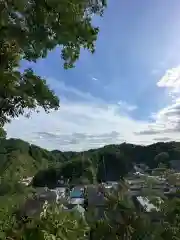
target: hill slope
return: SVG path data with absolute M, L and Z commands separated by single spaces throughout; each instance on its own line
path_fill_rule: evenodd
M 32 176 L 37 173 L 40 169 L 46 169 L 53 165 L 53 167 L 63 162 L 68 160 L 68 159 L 64 154 L 59 151 L 58 150 L 58 154 L 55 154 L 51 152 L 34 145 L 30 145 L 30 144 L 22 140 L 18 139 L 10 139 L 6 140 L 2 139 L 4 140 L 0 140 L 0 175 L 1 177 L 5 175 L 11 175 L 9 176 L 15 175 L 20 178 L 31 176 Z
M 176 142 L 162 143 L 157 143 L 147 146 L 143 146 L 123 143 L 119 145 L 109 145 L 102 148 L 81 152 L 63 152 L 56 150 L 52 151 L 48 151 L 35 145 L 31 145 L 28 143 L 19 139 L 11 139 L 7 140 L 1 140 L 0 149 L 0 177 L 9 177 L 16 176 L 17 178 L 21 178 L 36 175 L 35 182 L 36 185 L 42 185 L 51 183 L 53 184 L 63 175 L 65 179 L 69 178 L 73 182 L 79 181 L 88 182 L 107 180 L 116 180 L 131 170 L 133 163 L 144 163 L 151 167 L 156 167 L 159 163 L 156 156 L 162 153 L 167 153 L 168 157 L 165 161 L 169 162 L 171 160 L 180 160 L 180 143 Z

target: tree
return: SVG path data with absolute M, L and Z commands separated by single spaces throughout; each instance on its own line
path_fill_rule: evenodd
M 116 151 L 112 150 L 114 149 L 110 150 L 109 149 L 100 154 L 100 160 L 98 164 L 97 176 L 97 180 L 100 181 L 114 181 L 118 179 L 119 181 L 119 177 L 123 178 L 128 172 L 129 168 L 129 160 L 126 156 L 126 159 L 123 153 L 114 152 Z
M 119 191 L 106 196 L 106 203 L 105 214 L 106 218 L 102 220 L 94 221 L 91 227 L 91 240 L 98 240 L 100 239 L 105 240 L 115 240 L 113 239 L 122 240 L 144 239 L 144 235 L 147 234 L 148 219 L 146 217 L 143 213 L 138 213 L 136 209 L 128 197 L 124 192 L 119 192 Z
M 163 152 L 159 153 L 159 154 L 155 156 L 154 161 L 155 161 L 157 165 L 162 164 L 166 165 L 167 167 L 169 164 L 169 154 L 166 152 Z
M 106 4 L 105 0 L 99 0 L 95 1 L 87 0 L 72 0 L 68 1 L 64 0 L 60 1 L 56 0 L 39 0 L 41 1 L 32 0 L 28 1 L 18 0 L 12 1 L 6 0 L 0 2 L 0 80 L 0 128 L 12 118 L 16 117 L 24 113 L 24 109 L 29 110 L 35 110 L 37 106 L 43 107 L 47 112 L 51 109 L 57 109 L 59 106 L 59 101 L 52 90 L 50 90 L 45 80 L 40 77 L 35 75 L 32 69 L 27 69 L 23 72 L 20 72 L 19 67 L 20 61 L 24 59 L 30 61 L 35 61 L 39 58 L 45 58 L 48 52 L 57 46 L 61 46 L 61 58 L 65 61 L 64 66 L 66 68 L 73 67 L 74 62 L 78 59 L 80 53 L 80 49 L 84 48 L 89 50 L 93 53 L 95 49 L 95 43 L 99 29 L 91 24 L 93 14 L 102 15 Z
M 0 139 L 5 139 L 7 135 L 6 131 L 1 127 L 0 128 Z
M 54 92 L 47 87 L 46 81 L 38 76 L 34 75 L 33 71 L 31 69 L 27 69 L 22 73 L 16 70 L 15 71 L 15 66 L 7 66 L 5 69 L 0 66 L 0 75 L 1 79 L 0 86 L 0 127 L 2 128 L 6 122 L 10 122 L 10 119 L 17 117 L 22 114 L 28 111 L 28 117 L 31 110 L 35 110 L 37 106 L 42 107 L 47 113 L 51 109 L 57 110 L 59 106 L 59 100 L 57 96 L 55 96 Z M 8 63 L 11 65 L 13 63 Z M 1 55 L 0 58 L 1 60 Z
M 45 203 L 43 207 L 43 210 L 40 217 L 36 217 L 32 219 L 28 219 L 18 226 L 16 222 L 13 228 L 5 232 L 7 239 L 19 239 L 32 240 L 36 239 L 41 240 L 51 239 L 54 240 L 58 239 L 69 240 L 78 240 L 76 239 L 88 240 L 88 236 L 85 235 L 89 232 L 89 228 L 84 219 L 79 214 L 75 214 L 75 212 L 69 212 L 64 210 L 62 206 L 56 205 L 58 206 L 51 206 Z

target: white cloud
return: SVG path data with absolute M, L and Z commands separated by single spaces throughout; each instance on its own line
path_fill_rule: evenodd
M 118 104 L 121 108 L 126 110 L 127 111 L 133 111 L 137 109 L 137 106 L 136 105 L 132 105 L 127 103 L 123 101 L 119 101 Z
M 137 109 L 137 106 L 132 105 L 122 101 L 113 104 L 107 103 L 100 99 L 96 98 L 89 93 L 82 92 L 79 90 L 68 86 L 61 82 L 53 80 L 53 87 L 60 93 L 61 99 L 61 106 L 59 111 L 53 112 L 47 115 L 41 110 L 39 114 L 33 113 L 30 119 L 20 117 L 17 119 L 13 120 L 11 124 L 6 125 L 8 137 L 20 138 L 48 149 L 73 150 L 83 150 L 100 147 L 109 144 L 117 144 L 125 141 L 138 144 L 149 144 L 155 141 L 179 140 L 180 137 L 177 131 L 180 129 L 180 98 L 173 99 L 170 105 L 153 114 L 153 123 L 149 123 L 148 121 L 138 121 L 130 117 L 131 112 Z M 170 91 L 174 90 L 173 83 L 171 82 L 176 82 L 175 87 L 179 86 L 177 83 L 179 68 L 175 68 L 166 72 L 165 76 L 161 78 L 157 85 L 160 87 L 168 87 Z M 69 98 L 64 98 L 64 93 L 72 94 L 79 97 L 79 101 Z M 172 84 L 168 83 L 169 80 Z
M 169 88 L 170 91 L 180 93 L 180 66 L 178 66 L 178 67 L 167 70 L 165 74 L 159 81 L 157 84 L 158 87 L 164 87 Z
M 136 109 L 136 107 L 120 100 L 118 104 L 112 104 L 104 102 L 102 99 L 97 99 L 87 92 L 87 94 L 71 87 L 67 87 L 64 83 L 60 83 L 55 87 L 62 92 L 66 92 L 73 93 L 81 97 L 81 101 L 75 101 L 61 97 L 61 106 L 59 110 L 46 115 L 42 110 L 40 113 L 33 113 L 29 119 L 21 116 L 5 126 L 9 137 L 20 138 L 49 149 L 74 150 L 80 150 L 84 149 L 95 148 L 109 144 L 120 143 L 125 141 L 135 143 L 150 143 L 153 139 L 145 136 L 142 138 L 134 133 L 135 130 L 142 131 L 147 126 L 147 122 L 133 120 L 129 115 L 131 111 Z
M 77 97 L 80 99 L 83 99 L 85 101 L 97 101 L 97 98 L 93 97 L 91 93 L 87 92 L 83 92 L 73 87 L 69 86 L 67 86 L 64 82 L 56 80 L 57 79 L 52 78 L 47 80 L 49 81 L 47 82 L 50 82 L 52 86 L 58 95 L 63 96 L 61 95 L 65 96 L 64 95 L 66 96 L 67 93 Z M 99 103 L 101 100 L 102 99 L 98 99 Z
M 98 81 L 98 79 L 94 77 L 92 77 L 93 82 L 94 81 Z
M 126 141 L 131 142 L 142 142 L 142 139 L 137 136 L 133 133 L 135 129 L 140 131 L 145 127 L 145 123 L 136 121 L 125 115 L 119 112 L 119 106 L 113 104 L 83 103 L 63 101 L 62 100 L 60 110 L 56 112 L 52 112 L 47 115 L 43 112 L 38 113 L 40 114 L 33 113 L 30 119 L 19 117 L 19 119 L 13 120 L 12 123 L 6 126 L 9 137 L 21 138 L 28 141 L 46 148 L 50 149 L 73 150 L 79 150 L 100 147 L 108 144 L 119 143 Z M 143 139 L 147 140 L 146 137 Z
M 169 104 L 165 107 L 161 109 L 155 114 L 153 116 L 154 122 L 148 125 L 148 127 L 141 132 L 140 133 L 140 134 L 145 135 L 153 135 L 157 134 L 162 136 L 160 138 L 159 136 L 155 139 L 161 139 L 159 138 L 178 140 L 180 139 L 179 133 L 180 129 L 180 66 L 177 66 L 177 67 L 167 70 L 162 78 L 157 82 L 157 86 L 162 88 L 166 88 L 167 89 L 167 93 L 170 98 L 169 99 Z

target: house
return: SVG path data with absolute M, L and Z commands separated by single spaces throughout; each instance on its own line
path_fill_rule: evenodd
M 83 205 L 84 203 L 84 198 L 70 198 L 68 202 L 69 204 L 78 205 Z
M 142 178 L 138 176 L 133 176 L 135 177 L 127 178 L 125 179 L 125 183 L 126 183 L 130 191 L 140 191 L 143 187 L 145 180 Z
M 67 201 L 71 204 L 76 205 L 83 205 L 84 203 L 84 199 L 85 201 L 84 196 L 84 188 L 81 186 L 76 186 L 78 187 L 74 187 L 70 192 L 69 201 Z
M 161 192 L 165 192 L 169 191 L 169 184 L 168 184 L 166 179 L 160 176 L 153 176 L 145 174 L 140 174 L 140 176 L 138 175 L 134 175 L 125 179 L 125 183 L 127 184 L 128 189 L 128 193 L 132 196 L 136 196 L 141 195 L 145 191 L 149 189 L 150 190 Z
M 19 211 L 18 211 L 20 215 L 27 216 L 39 215 L 42 209 L 43 205 L 46 201 L 51 204 L 56 203 L 63 202 L 61 203 L 67 204 L 67 199 L 65 194 L 66 188 L 61 188 L 51 189 L 39 187 L 40 188 L 36 188 L 36 192 L 33 198 L 27 199 L 24 205 L 22 206 L 21 207 Z
M 57 197 L 56 191 L 52 191 L 51 189 L 45 188 L 37 188 L 36 191 L 36 199 L 43 201 L 47 201 L 49 202 L 56 201 L 56 197 Z
M 146 212 L 152 212 L 150 211 L 154 210 L 158 211 L 158 209 L 154 204 L 150 203 L 149 199 L 147 197 L 137 196 L 137 200 L 139 203 L 143 208 Z
M 148 197 L 141 196 L 137 196 L 133 198 L 134 204 L 136 208 L 140 211 L 144 212 L 150 216 L 152 222 L 155 222 L 160 221 L 161 217 L 161 213 L 162 214 L 159 207 L 154 205 L 148 198 Z M 162 199 L 159 197 L 155 197 L 155 198 L 158 202 L 160 204 L 162 203 Z

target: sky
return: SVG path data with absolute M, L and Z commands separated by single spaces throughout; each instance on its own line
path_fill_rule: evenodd
M 54 49 L 46 58 L 38 60 L 35 64 L 23 62 L 21 68 L 32 67 L 37 74 L 46 79 L 51 89 L 53 89 L 60 99 L 60 107 L 58 111 L 46 114 L 42 111 L 32 114 L 30 118 L 20 117 L 5 126 L 9 138 L 20 138 L 29 142 L 48 149 L 57 149 L 65 151 L 72 150 L 78 151 L 96 148 L 109 144 L 119 144 L 123 142 L 145 145 L 160 141 L 180 141 L 180 15 L 180 0 L 174 0 L 135 0 L 110 0 L 102 18 L 95 18 L 93 23 L 100 28 L 95 53 L 91 54 L 82 49 L 80 59 L 76 62 L 75 69 L 64 70 L 59 48 Z

